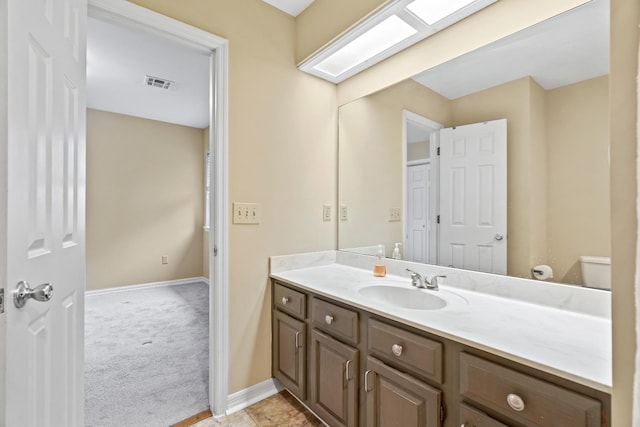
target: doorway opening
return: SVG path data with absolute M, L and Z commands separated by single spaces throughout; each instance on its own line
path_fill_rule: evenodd
M 437 264 L 437 220 L 439 189 L 439 179 L 438 174 L 439 168 L 437 152 L 439 143 L 439 132 L 444 126 L 429 119 L 407 110 L 403 110 L 403 203 L 404 207 L 403 234 L 404 259 L 416 262 Z
M 89 0 L 88 17 L 104 22 L 108 22 L 154 35 L 171 43 L 184 45 L 185 49 L 199 51 L 207 57 L 209 83 L 207 109 L 209 131 L 205 133 L 206 137 L 201 152 L 201 158 L 209 158 L 210 173 L 204 187 L 209 187 L 211 196 L 208 200 L 208 241 L 201 250 L 205 263 L 209 266 L 207 274 L 210 285 L 208 301 L 209 321 L 209 357 L 208 400 L 213 413 L 217 415 L 226 413 L 228 389 L 228 355 L 226 350 L 228 341 L 228 250 L 228 211 L 227 148 L 228 140 L 227 121 L 228 95 L 227 72 L 228 64 L 227 41 L 211 34 L 128 2 L 109 2 L 94 0 Z M 151 84 L 158 80 L 170 80 L 163 78 L 169 76 L 152 76 Z M 199 196 L 206 201 L 204 191 Z

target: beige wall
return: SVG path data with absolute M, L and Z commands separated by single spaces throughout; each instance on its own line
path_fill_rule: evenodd
M 229 40 L 229 161 L 230 201 L 262 203 L 262 222 L 258 225 L 230 225 L 229 337 L 230 393 L 246 388 L 271 377 L 270 290 L 268 284 L 268 256 L 336 248 L 336 218 L 329 222 L 322 222 L 322 205 L 328 203 L 335 207 L 337 184 L 337 110 L 335 86 L 300 72 L 295 66 L 295 19 L 259 0 L 226 1 L 220 0 L 191 0 L 187 3 L 170 0 L 135 0 L 139 4 Z
M 202 276 L 203 183 L 202 130 L 188 127 L 95 110 L 88 110 L 87 119 L 87 290 Z M 168 255 L 169 263 L 165 265 L 161 263 L 163 255 Z
M 554 269 L 555 279 L 569 283 L 582 284 L 579 259 L 580 255 L 610 256 L 610 231 L 609 126 L 609 78 L 606 76 L 549 91 L 546 98 L 549 180 L 548 192 L 549 208 L 547 217 L 549 238 L 548 259 Z
M 339 145 L 340 169 L 339 190 L 340 204 L 346 204 L 348 209 L 348 220 L 339 222 L 339 248 L 351 248 L 384 244 L 387 256 L 391 256 L 395 243 L 404 241 L 402 234 L 402 222 L 389 222 L 390 208 L 403 208 L 402 179 L 402 150 L 403 110 L 405 109 L 443 124 L 450 121 L 450 107 L 447 99 L 411 79 L 389 88 L 340 107 L 339 130 Z
M 637 96 L 638 54 L 640 14 L 640 3 L 636 0 L 611 0 L 610 102 L 611 148 L 611 209 L 612 263 L 613 378 L 612 426 L 632 426 L 633 381 L 636 346 L 635 326 L 636 318 L 634 306 L 635 297 L 634 282 L 637 234 L 637 128 L 638 113 Z

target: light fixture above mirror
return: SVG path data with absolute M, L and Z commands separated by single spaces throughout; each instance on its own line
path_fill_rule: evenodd
M 339 83 L 412 45 L 485 8 L 498 0 L 395 0 L 344 34 L 335 41 L 305 61 L 299 66 L 301 70 L 334 83 Z

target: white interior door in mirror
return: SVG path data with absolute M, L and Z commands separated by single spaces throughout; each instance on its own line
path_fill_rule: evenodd
M 498 274 L 507 274 L 507 154 L 506 119 L 442 129 L 440 133 L 440 190 L 439 265 Z
M 0 425 L 34 427 L 83 426 L 84 294 L 85 254 L 85 144 L 86 0 L 10 0 L 8 10 L 8 109 L 7 277 L 8 295 L 5 302 L 6 314 L 6 362 L 6 413 L 1 414 Z M 32 289 L 49 282 L 53 289 L 26 299 L 23 305 L 14 304 L 12 292 L 21 281 L 28 282 Z
M 407 166 L 407 231 L 405 253 L 405 259 L 409 261 L 425 263 L 429 262 L 429 240 L 431 224 L 429 220 L 430 185 L 429 181 L 430 173 L 430 163 L 422 163 Z

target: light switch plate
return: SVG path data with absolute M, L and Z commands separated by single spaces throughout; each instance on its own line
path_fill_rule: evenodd
M 331 206 L 327 204 L 324 204 L 323 207 L 323 221 L 327 222 L 330 221 L 331 221 Z
M 259 224 L 261 220 L 261 204 L 256 203 L 233 202 L 233 224 Z
M 346 221 L 348 217 L 348 212 L 347 205 L 340 205 L 340 213 L 339 213 L 341 222 L 342 221 Z
M 393 207 L 391 208 L 390 209 L 389 222 L 399 222 L 401 219 L 401 209 L 398 207 Z

